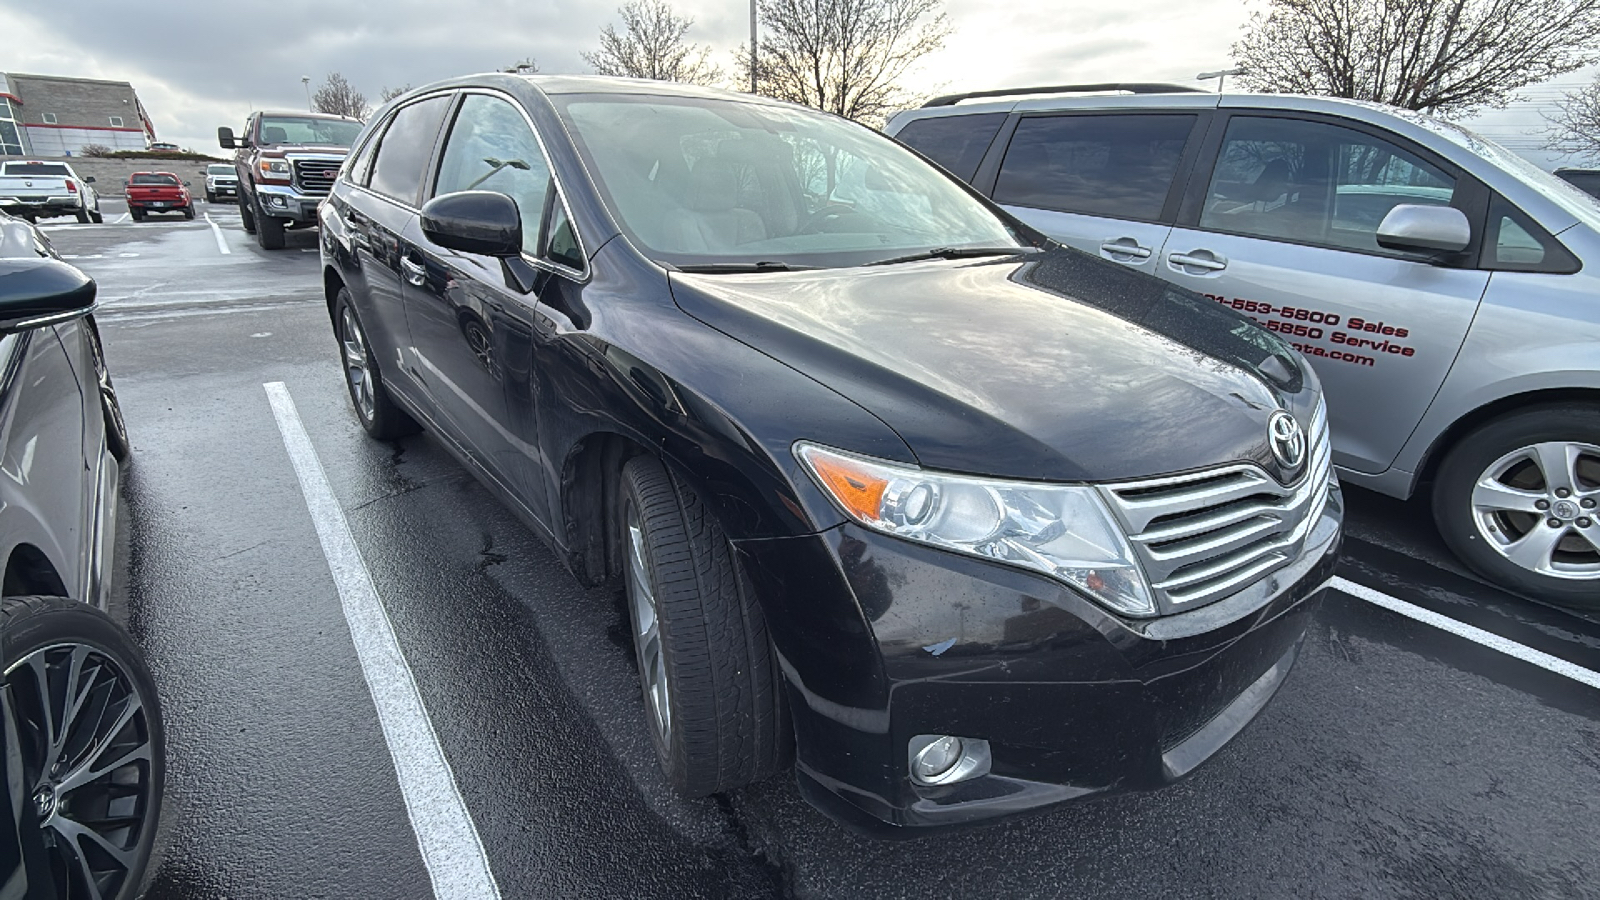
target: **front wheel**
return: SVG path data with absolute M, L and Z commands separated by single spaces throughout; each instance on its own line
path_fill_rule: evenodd
M 138 895 L 153 853 L 164 791 L 165 763 L 162 711 L 151 676 L 126 632 L 100 610 L 64 597 L 19 597 L 0 600 L 0 669 L 9 687 L 22 765 L 12 777 L 21 782 L 21 802 L 31 804 L 42 831 L 45 858 L 28 873 L 64 900 L 130 900 Z
M 676 790 L 690 797 L 730 790 L 774 774 L 786 766 L 793 746 L 780 696 L 780 676 L 760 606 L 738 574 L 729 541 L 702 500 L 656 458 L 641 455 L 627 462 L 622 473 L 621 545 L 626 553 L 623 569 L 636 658 L 651 733 L 661 766 Z
M 1600 609 L 1600 408 L 1581 406 L 1533 408 L 1496 419 L 1467 436 L 1448 452 L 1439 469 L 1432 497 L 1435 520 L 1442 537 L 1464 563 L 1487 578 L 1528 596 L 1573 608 Z
M 285 224 L 284 220 L 262 213 L 258 207 L 255 212 L 255 234 L 262 249 L 273 250 L 283 249 L 285 245 Z
M 381 440 L 391 440 L 416 432 L 418 424 L 390 398 L 371 350 L 365 331 L 351 303 L 348 289 L 341 288 L 336 299 L 335 319 L 347 389 L 361 425 L 371 437 Z

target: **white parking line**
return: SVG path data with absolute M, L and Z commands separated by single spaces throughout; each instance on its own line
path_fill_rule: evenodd
M 111 224 L 121 224 L 129 218 L 129 213 L 125 213 L 120 216 L 116 219 L 111 222 Z
M 281 381 L 263 384 L 335 582 L 360 663 L 375 704 L 383 733 L 394 762 L 401 791 L 436 898 L 443 900 L 498 900 L 500 894 L 478 833 L 465 804 L 371 577 L 286 386 Z
M 211 219 L 209 212 L 204 215 L 205 220 L 210 226 L 213 232 L 219 251 L 223 254 L 231 254 L 231 251 L 225 242 L 223 234 L 219 225 Z
M 1600 673 L 1534 649 L 1487 631 L 1415 605 L 1369 587 L 1335 576 L 1326 585 L 1344 593 L 1432 626 L 1594 688 L 1600 689 Z

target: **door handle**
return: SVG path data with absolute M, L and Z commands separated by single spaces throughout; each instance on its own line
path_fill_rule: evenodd
M 1227 260 L 1224 258 L 1205 250 L 1198 250 L 1188 254 L 1173 253 L 1169 255 L 1169 263 L 1176 267 L 1190 267 L 1203 269 L 1211 272 L 1220 271 L 1227 267 Z
M 1117 261 L 1129 261 L 1116 259 L 1121 256 L 1130 257 L 1134 260 L 1146 260 L 1152 256 L 1152 250 L 1139 244 L 1135 238 L 1127 237 L 1106 240 L 1100 246 L 1101 252 Z
M 405 273 L 407 282 L 415 286 L 421 286 L 425 283 L 426 273 L 425 267 L 406 256 L 402 256 L 400 260 L 401 267 Z

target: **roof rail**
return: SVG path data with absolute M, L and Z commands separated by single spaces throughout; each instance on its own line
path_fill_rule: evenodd
M 1104 83 L 1013 88 L 971 92 L 938 96 L 926 102 L 923 108 L 952 106 L 963 100 L 981 98 L 1043 94 L 1086 93 L 1120 91 L 1137 94 L 1187 93 L 1202 92 L 1197 88 L 1174 84 L 1152 83 Z

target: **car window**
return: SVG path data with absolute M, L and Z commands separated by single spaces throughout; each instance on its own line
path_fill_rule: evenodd
M 305 116 L 288 116 L 274 115 L 263 117 L 261 121 L 261 141 L 265 144 L 294 143 L 299 144 L 322 144 L 348 147 L 358 136 L 362 128 L 361 123 L 353 120 L 329 119 Z
M 137 185 L 175 185 L 179 183 L 177 178 L 173 175 L 159 174 L 134 174 L 129 183 Z
M 1537 272 L 1563 274 L 1579 271 L 1580 265 L 1576 258 L 1551 234 L 1503 197 L 1496 195 L 1490 205 L 1487 234 L 1482 252 L 1482 266 L 1491 270 Z
M 1566 170 L 1555 173 L 1558 177 L 1588 194 L 1595 197 L 1600 197 L 1600 172 L 1592 171 L 1583 171 Z
M 33 176 L 62 177 L 70 177 L 71 173 L 66 165 L 34 162 L 11 162 L 5 164 L 5 171 L 7 175 L 28 177 Z
M 213 175 L 229 175 L 234 174 L 234 170 L 233 166 L 225 164 L 217 164 L 207 166 L 207 173 Z
M 550 226 L 550 235 L 545 255 L 550 260 L 578 270 L 584 268 L 584 258 L 572 225 L 563 205 L 557 201 L 553 208 Z
M 993 195 L 996 203 L 1118 218 L 1153 220 L 1160 218 L 1186 143 L 1198 118 L 1194 115 L 1074 115 L 1025 118 L 1019 123 L 1007 149 Z
M 895 135 L 897 139 L 938 163 L 963 180 L 970 180 L 1006 117 L 1005 112 L 968 115 L 940 116 L 914 120 Z
M 537 255 L 539 232 L 546 197 L 551 185 L 551 170 L 536 137 L 519 109 L 505 99 L 481 94 L 470 94 L 465 98 L 448 137 L 441 160 L 435 195 L 471 190 L 494 191 L 510 197 L 517 203 L 523 226 L 523 245 L 526 252 Z
M 417 205 L 422 188 L 423 175 L 448 103 L 448 96 L 436 96 L 401 108 L 394 116 L 378 147 L 369 183 L 373 191 L 411 206 Z
M 1377 245 L 1376 230 L 1392 208 L 1401 204 L 1448 206 L 1454 201 L 1455 178 L 1394 143 L 1355 130 L 1320 122 L 1280 118 L 1236 117 L 1231 120 L 1213 172 L 1199 224 L 1201 228 L 1394 256 Z

